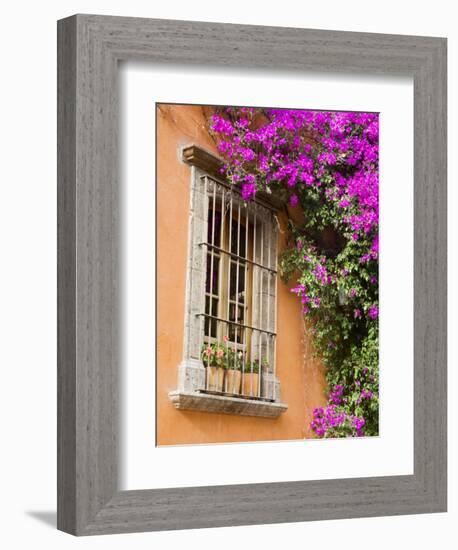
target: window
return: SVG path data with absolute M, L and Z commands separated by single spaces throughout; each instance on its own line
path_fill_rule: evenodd
M 205 311 L 200 314 L 204 319 L 201 331 L 204 344 L 222 344 L 227 347 L 233 365 L 228 361 L 228 367 L 234 366 L 241 370 L 241 379 L 254 370 L 259 371 L 258 381 L 262 380 L 262 375 L 274 371 L 275 357 L 274 353 L 275 335 L 276 257 L 272 250 L 276 246 L 267 239 L 276 237 L 272 231 L 267 230 L 269 222 L 275 222 L 270 211 L 256 204 L 248 205 L 243 202 L 237 192 L 212 177 L 204 175 L 204 194 L 208 196 L 207 229 L 206 240 L 200 244 L 205 248 L 206 260 L 205 295 Z M 250 388 L 249 394 L 242 391 L 235 392 L 245 397 L 275 400 L 275 396 L 260 392 L 260 387 Z M 208 386 L 201 389 L 208 390 Z
M 275 351 L 276 347 L 277 253 L 278 225 L 275 208 L 266 198 L 247 204 L 243 201 L 238 190 L 227 184 L 218 174 L 219 160 L 200 149 L 193 147 L 184 150 L 185 159 L 191 164 L 191 202 L 190 207 L 188 275 L 185 318 L 185 335 L 184 358 L 178 370 L 178 389 L 169 394 L 176 407 L 239 414 L 276 417 L 288 407 L 280 400 L 280 383 L 276 375 Z M 224 354 L 225 374 L 219 371 L 217 364 L 203 354 L 211 349 Z
M 218 184 L 210 179 L 210 184 L 213 188 L 213 196 L 209 199 L 207 240 L 201 244 L 206 247 L 206 278 L 205 289 L 206 297 L 204 317 L 204 342 L 222 341 L 225 337 L 232 346 L 246 355 L 248 351 L 246 326 L 251 317 L 251 306 L 252 284 L 248 289 L 248 282 L 252 277 L 252 265 L 248 258 L 247 249 L 253 250 L 252 241 L 253 237 L 247 208 L 243 209 L 240 204 L 234 208 L 231 193 L 225 189 L 218 190 Z

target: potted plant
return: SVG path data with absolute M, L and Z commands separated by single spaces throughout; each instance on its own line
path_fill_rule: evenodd
M 241 388 L 241 374 L 243 361 L 243 357 L 242 352 L 237 352 L 229 347 L 227 350 L 227 360 L 225 364 L 226 371 L 225 375 L 224 388 L 224 392 L 232 394 L 240 394 Z
M 202 346 L 201 356 L 203 363 L 206 368 L 206 390 L 213 391 L 222 392 L 223 388 L 224 374 L 227 357 L 227 349 L 225 345 L 218 343 L 207 343 Z
M 248 361 L 244 364 L 243 369 L 244 374 L 243 377 L 243 388 L 242 392 L 244 396 L 253 397 L 259 397 L 260 393 L 259 380 L 259 362 L 257 359 L 253 361 Z

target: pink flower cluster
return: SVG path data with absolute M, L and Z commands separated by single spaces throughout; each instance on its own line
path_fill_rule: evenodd
M 376 233 L 378 224 L 379 208 L 378 183 L 378 113 L 339 112 L 285 109 L 237 109 L 228 107 L 212 117 L 211 129 L 219 137 L 218 148 L 226 159 L 228 176 L 241 183 L 245 200 L 252 198 L 258 190 L 274 184 L 281 184 L 288 190 L 292 206 L 298 203 L 297 190 L 303 186 L 317 189 L 326 184 L 326 197 L 342 209 L 343 219 L 356 242 L 364 235 Z M 375 237 L 374 245 L 369 257 L 365 257 L 362 261 L 378 257 L 378 242 Z
M 364 435 L 365 418 L 353 415 L 349 415 L 335 404 L 331 404 L 324 407 L 316 408 L 313 412 L 313 418 L 311 426 L 317 436 L 321 438 L 326 437 L 333 437 L 337 436 L 340 430 L 344 429 L 352 434 L 353 436 L 360 437 Z
M 333 403 L 324 407 L 316 408 L 313 412 L 313 418 L 311 426 L 317 436 L 321 438 L 326 437 L 334 437 L 338 436 L 339 430 L 345 430 L 354 436 L 359 437 L 364 436 L 364 427 L 366 423 L 365 418 L 348 414 L 343 410 Z
M 304 284 L 300 284 L 290 290 L 299 296 L 303 307 L 303 313 L 305 314 L 309 313 L 311 307 L 318 308 L 321 304 L 321 297 L 312 297 L 307 293 L 307 289 Z

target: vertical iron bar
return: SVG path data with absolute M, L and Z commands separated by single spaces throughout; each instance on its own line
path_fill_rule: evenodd
M 209 311 L 211 316 L 213 316 L 213 281 L 214 259 L 214 244 L 215 224 L 216 190 L 216 183 L 217 182 L 213 181 L 213 190 L 212 213 L 212 220 L 211 243 L 212 246 L 211 251 L 211 258 L 210 277 L 210 281 L 209 290 L 210 298 Z M 213 321 L 211 318 L 209 321 L 209 338 L 212 338 L 212 327 Z
M 256 296 L 256 292 L 258 289 L 256 285 L 256 276 L 259 272 L 259 268 L 253 264 L 252 279 L 252 315 L 255 310 Z M 257 262 L 256 252 L 257 234 L 256 235 L 257 227 L 257 207 L 255 204 L 254 217 L 253 240 L 253 252 L 252 261 Z M 250 356 L 250 370 L 252 375 L 253 371 L 254 353 L 254 331 L 252 331 L 252 338 Z M 259 329 L 259 311 L 256 320 L 256 327 Z M 252 326 L 255 326 L 254 319 L 253 317 L 252 322 Z M 259 339 L 260 335 L 259 330 L 257 332 L 257 336 Z
M 276 341 L 277 319 L 277 311 L 276 302 L 274 301 L 275 308 L 274 306 L 273 332 L 275 333 L 275 336 L 270 336 L 273 340 L 272 352 L 273 370 L 273 400 L 276 401 Z M 276 300 L 277 292 L 277 272 L 273 273 L 274 289 L 274 300 Z M 274 267 L 276 272 L 278 265 L 278 257 L 276 254 L 274 257 Z M 277 237 L 277 231 L 271 230 L 275 237 Z M 278 223 L 277 217 L 276 219 L 275 217 L 272 223 Z
M 222 251 L 224 249 L 225 223 L 225 198 L 226 192 L 224 188 L 222 188 L 221 205 L 220 237 L 219 247 Z M 223 280 L 222 276 L 223 268 L 223 257 L 224 255 L 220 253 L 219 258 L 219 267 L 218 290 L 219 296 L 218 305 L 219 317 L 222 318 L 224 317 L 223 313 L 222 288 Z M 221 326 L 221 331 L 224 331 L 224 326 Z M 222 333 L 221 336 L 225 336 Z
M 229 337 L 231 326 L 229 323 L 230 319 L 230 286 L 231 264 L 231 257 L 229 254 L 228 259 L 228 266 L 227 289 L 227 313 L 226 317 L 228 322 L 227 325 L 228 333 L 228 337 Z M 228 252 L 231 253 L 232 233 L 232 226 L 233 204 L 233 194 L 230 190 L 230 206 L 228 236 Z M 228 341 L 228 350 L 229 348 L 229 339 Z
M 264 227 L 265 225 L 263 220 L 260 227 L 261 231 L 261 240 L 260 247 L 261 245 L 260 263 L 262 267 L 260 269 L 260 297 L 259 320 L 259 327 L 261 330 L 264 328 L 263 309 L 263 286 L 264 264 Z M 260 382 L 262 378 L 262 338 L 263 334 L 261 331 L 259 335 L 258 358 L 259 371 L 258 390 L 260 394 Z
M 246 260 L 248 260 L 248 249 L 249 219 L 249 209 L 246 205 L 245 235 L 245 267 L 244 288 L 244 324 L 248 326 L 248 315 L 247 317 L 248 309 L 248 263 Z M 248 340 L 251 346 L 252 330 L 244 329 L 245 338 L 244 339 L 244 361 L 242 367 L 242 374 L 244 370 L 246 362 L 249 360 L 248 353 Z M 250 270 L 253 270 L 254 265 L 250 266 Z M 249 324 L 252 325 L 253 318 Z M 248 334 L 250 334 L 250 339 L 248 339 Z M 251 363 L 251 356 L 250 358 L 250 365 Z
M 206 222 L 203 229 L 204 233 L 202 241 L 206 241 L 208 238 L 208 194 L 208 180 L 206 176 L 204 179 L 204 212 L 207 215 L 204 214 Z M 205 367 L 203 352 L 203 346 L 205 338 L 205 315 L 200 316 L 200 336 L 201 340 L 200 345 L 200 358 Z M 205 278 L 206 276 L 207 251 L 207 247 L 201 247 L 202 259 L 202 266 L 205 266 Z M 205 387 L 208 391 L 208 369 L 205 372 Z M 205 301 L 206 297 L 205 288 L 204 289 L 204 295 L 203 314 L 205 313 Z M 207 369 L 209 366 L 209 358 L 207 358 Z
M 271 332 L 270 321 L 270 306 L 271 276 L 271 272 L 267 271 L 266 273 L 268 281 L 267 300 L 266 299 L 267 307 L 267 330 Z M 267 363 L 269 366 L 267 375 L 269 375 L 270 365 L 270 350 L 271 340 L 270 336 L 266 335 L 265 337 L 266 341 L 266 353 Z M 267 261 L 267 265 L 270 270 L 271 266 L 271 243 L 272 233 L 269 229 L 268 234 L 269 238 L 268 247 L 268 251 L 267 255 L 268 257 Z
M 245 258 L 244 281 L 244 290 L 243 288 L 244 296 L 244 302 L 243 300 L 244 308 L 244 324 L 248 326 L 248 283 L 247 279 L 248 275 L 248 261 L 247 263 L 248 255 L 248 244 L 249 222 L 249 210 L 248 206 L 245 206 L 246 210 L 245 225 Z M 247 349 L 247 344 L 248 340 L 247 336 L 247 332 L 245 330 L 244 335 L 244 340 L 243 344 L 244 346 L 245 360 L 247 357 L 248 352 Z
M 239 272 L 240 242 L 240 223 L 241 205 L 239 200 L 238 203 L 238 211 L 237 234 L 237 250 L 236 273 L 235 301 L 235 330 L 234 345 L 237 349 L 237 338 L 239 334 L 238 329 L 239 316 L 238 307 L 238 301 L 239 279 Z M 234 376 L 233 380 L 236 378 Z M 237 367 L 237 361 L 236 364 Z

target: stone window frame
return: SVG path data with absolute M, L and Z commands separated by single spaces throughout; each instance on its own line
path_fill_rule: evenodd
M 205 181 L 206 177 L 214 181 L 221 181 L 222 160 L 200 147 L 193 145 L 183 148 L 181 160 L 190 166 L 190 201 L 185 311 L 183 360 L 178 366 L 177 389 L 168 394 L 175 408 L 180 409 L 277 418 L 288 409 L 287 404 L 281 401 L 281 387 L 275 371 L 275 339 L 271 340 L 267 351 L 272 359 L 270 366 L 261 373 L 261 399 L 249 399 L 242 397 L 204 393 L 206 370 L 200 358 L 203 331 L 202 314 L 205 310 L 206 255 L 202 250 L 202 244 L 207 238 L 207 220 L 209 201 L 209 196 Z M 276 258 L 278 253 L 278 223 L 276 212 L 284 207 L 283 202 L 265 193 L 258 193 L 256 197 L 256 207 L 268 213 L 262 223 L 269 238 L 264 240 L 263 254 L 267 254 L 269 245 L 272 258 Z M 270 304 L 270 318 L 274 334 L 276 326 L 277 292 L 276 288 L 270 288 L 270 297 L 266 291 L 267 285 L 261 286 L 251 292 L 258 292 L 259 300 L 254 302 L 264 304 L 264 310 Z M 254 325 L 259 327 L 259 309 L 255 307 L 252 312 Z M 261 339 L 262 353 L 266 352 L 266 345 Z M 261 277 L 265 276 L 261 271 Z

